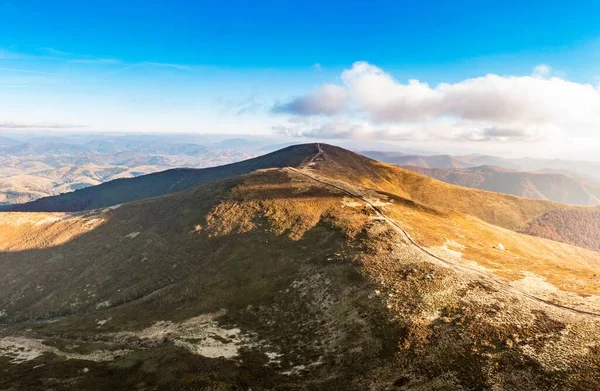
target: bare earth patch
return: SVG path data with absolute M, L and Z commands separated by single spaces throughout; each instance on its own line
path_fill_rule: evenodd
M 109 351 L 103 350 L 95 351 L 89 354 L 81 354 L 64 352 L 52 346 L 45 345 L 41 339 L 37 339 L 21 337 L 5 337 L 0 340 L 0 356 L 10 357 L 12 363 L 17 364 L 32 360 L 46 353 L 49 353 L 64 357 L 68 359 L 83 360 L 99 362 L 110 361 L 116 357 L 129 351 L 126 350 Z
M 226 311 L 222 310 L 215 313 L 201 315 L 187 320 L 181 323 L 169 321 L 160 321 L 145 329 L 137 332 L 130 331 L 117 333 L 116 337 L 134 337 L 158 342 L 167 339 L 176 345 L 185 348 L 195 354 L 210 358 L 233 358 L 238 356 L 241 348 L 255 346 L 255 338 L 242 332 L 239 328 L 233 328 L 227 329 L 220 326 L 214 319 L 225 315 Z

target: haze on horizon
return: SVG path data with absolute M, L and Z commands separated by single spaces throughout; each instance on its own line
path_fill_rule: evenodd
M 59 132 L 91 132 L 232 134 L 271 137 L 276 141 L 305 142 L 320 140 L 338 144 L 399 146 L 449 154 L 480 153 L 510 157 L 523 156 L 596 160 L 600 140 L 600 29 L 597 23 L 600 3 L 591 0 L 573 4 L 525 1 L 518 4 L 433 1 L 419 4 L 388 1 L 307 2 L 233 1 L 192 3 L 183 1 L 78 3 L 4 0 L 0 6 L 0 133 Z

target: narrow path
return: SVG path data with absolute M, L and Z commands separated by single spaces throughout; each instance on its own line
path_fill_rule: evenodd
M 317 154 L 316 154 L 311 158 L 307 164 L 307 166 L 309 166 L 315 162 L 317 158 L 321 157 L 325 154 L 324 153 L 319 142 L 316 145 L 318 150 Z
M 289 167 L 293 171 L 320 183 L 337 189 L 352 197 L 357 199 L 369 205 L 376 213 L 380 217 L 389 224 L 406 239 L 407 243 L 413 246 L 428 256 L 454 269 L 459 271 L 477 275 L 488 280 L 492 280 L 502 291 L 521 296 L 538 303 L 577 314 L 596 318 L 600 318 L 600 313 L 592 312 L 554 303 L 551 301 L 538 297 L 511 285 L 488 273 L 449 261 L 434 254 L 427 249 L 416 242 L 410 236 L 397 222 L 390 218 L 378 207 L 363 196 L 352 192 L 345 188 L 322 179 L 313 174 L 306 172 L 306 170 Z M 319 153 L 314 156 L 310 163 L 318 156 L 322 156 L 323 152 L 318 143 Z

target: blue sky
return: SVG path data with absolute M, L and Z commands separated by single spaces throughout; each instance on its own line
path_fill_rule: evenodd
M 419 2 L 350 0 L 346 1 L 126 1 L 55 1 L 15 0 L 0 2 L 3 23 L 0 27 L 0 35 L 5 44 L 29 51 L 47 48 L 76 53 L 123 59 L 132 62 L 149 61 L 246 68 L 278 67 L 295 69 L 319 62 L 335 66 L 345 66 L 360 59 L 384 66 L 435 65 L 467 60 L 478 57 L 527 52 L 543 52 L 585 43 L 598 38 L 598 17 L 600 5 L 597 1 L 566 2 L 562 1 L 425 1 Z
M 336 1 L 112 1 L 70 1 L 0 0 L 0 126 L 13 127 L 48 126 L 95 130 L 214 132 L 269 134 L 273 132 L 295 136 L 318 133 L 305 130 L 312 127 L 369 125 L 359 135 L 398 133 L 386 128 L 389 124 L 416 129 L 441 125 L 448 117 L 462 114 L 443 110 L 423 118 L 377 117 L 366 101 L 343 80 L 342 74 L 360 60 L 374 66 L 402 85 L 414 78 L 435 88 L 440 83 L 457 84 L 492 73 L 506 78 L 532 76 L 533 68 L 544 63 L 549 69 L 542 78 L 557 78 L 581 85 L 597 86 L 600 81 L 600 2 L 596 1 L 409 1 L 360 0 Z M 274 109 L 330 84 L 345 88 L 349 103 L 336 114 L 319 112 L 301 113 Z M 461 125 L 481 135 L 509 122 L 494 117 L 473 125 L 474 118 L 461 118 Z M 507 135 L 493 138 L 493 145 L 526 144 L 525 137 L 511 140 L 515 125 L 530 127 L 538 125 L 514 120 L 510 128 L 486 133 Z M 458 148 L 491 148 L 475 137 L 459 140 L 453 136 L 447 141 Z M 433 137 L 417 137 L 417 141 L 404 137 L 390 137 L 390 142 L 426 142 Z M 546 126 L 555 141 L 563 122 Z M 301 123 L 304 130 L 291 129 L 291 124 Z M 386 104 L 398 99 L 397 89 Z M 589 132 L 569 139 L 591 137 Z M 521 96 L 519 102 L 532 100 Z

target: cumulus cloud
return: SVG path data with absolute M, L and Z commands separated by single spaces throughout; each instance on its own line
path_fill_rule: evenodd
M 314 115 L 333 115 L 341 112 L 346 104 L 348 99 L 348 94 L 345 88 L 331 84 L 327 84 L 304 96 L 298 97 L 287 103 L 275 106 L 273 111 L 279 113 L 288 113 L 307 116 Z
M 380 68 L 366 62 L 355 62 L 351 68 L 343 71 L 340 86 L 329 85 L 305 96 L 296 98 L 286 105 L 279 107 L 279 111 L 305 116 L 319 114 L 355 116 L 362 116 L 375 125 L 399 125 L 428 128 L 430 133 L 446 138 L 461 140 L 494 141 L 537 141 L 557 131 L 580 132 L 595 131 L 600 125 L 600 86 L 578 83 L 551 76 L 551 68 L 544 64 L 536 66 L 530 76 L 503 76 L 492 74 L 451 83 L 442 83 L 432 86 L 417 79 L 402 83 Z
M 543 79 L 530 76 L 502 76 L 491 74 L 454 83 L 442 83 L 434 87 L 414 79 L 403 85 L 379 68 L 364 62 L 360 62 L 344 72 L 342 78 L 350 94 L 358 103 L 374 120 L 386 122 L 398 122 L 450 117 L 464 120 L 489 121 L 496 123 L 517 123 L 536 124 L 565 122 L 578 119 L 593 118 L 600 121 L 600 90 L 592 85 L 575 83 L 558 78 Z

